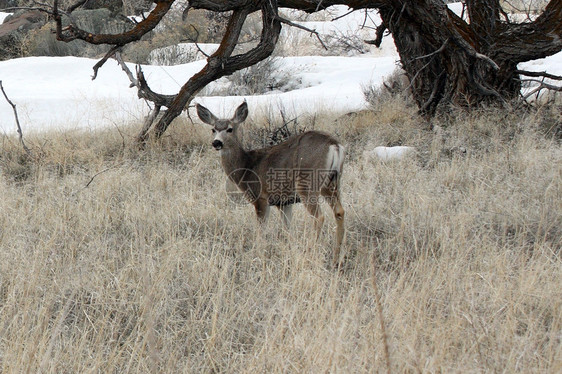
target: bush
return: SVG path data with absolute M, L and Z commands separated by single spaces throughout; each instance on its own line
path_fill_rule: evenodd
M 215 23 L 209 23 L 206 11 L 196 10 L 191 10 L 186 20 L 182 21 L 180 12 L 171 11 L 154 31 L 147 35 L 140 41 L 127 45 L 123 53 L 126 60 L 141 64 L 174 65 L 193 61 L 192 54 L 184 50 L 182 43 L 206 43 L 213 39 L 209 30 Z
M 370 47 L 357 32 L 351 31 L 344 32 L 335 30 L 323 38 L 326 38 L 326 44 L 330 55 L 349 55 L 364 54 L 369 52 Z
M 280 69 L 277 63 L 276 57 L 270 57 L 250 67 L 235 72 L 231 75 L 223 78 L 207 88 L 203 94 L 207 96 L 233 96 L 256 95 L 277 91 L 285 92 L 292 89 L 294 83 L 288 73 Z
M 260 127 L 252 130 L 249 136 L 249 147 L 253 149 L 266 147 L 276 145 L 282 143 L 291 137 L 302 133 L 306 131 L 307 127 L 299 123 L 298 118 L 288 119 L 282 114 L 282 123 L 280 124 L 276 121 L 271 120 L 266 123 L 265 127 Z
M 198 43 L 197 45 L 194 43 L 180 43 L 152 50 L 148 56 L 148 63 L 152 65 L 166 66 L 173 65 L 183 64 L 199 60 L 204 59 L 218 48 L 218 44 L 210 43 Z
M 396 69 L 393 73 L 385 79 L 382 85 L 376 86 L 370 85 L 364 86 L 363 90 L 364 96 L 371 109 L 378 112 L 382 111 L 389 103 L 408 106 L 415 105 L 411 94 L 409 81 L 402 69 Z
M 275 57 L 270 57 L 257 64 L 236 72 L 232 74 L 229 78 L 232 84 L 228 94 L 245 95 L 251 95 L 260 94 L 273 91 L 283 91 L 284 87 L 288 85 L 290 79 L 288 74 L 279 71 L 279 67 Z

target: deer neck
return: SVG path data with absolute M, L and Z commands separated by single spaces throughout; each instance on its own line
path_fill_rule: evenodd
M 233 173 L 235 170 L 247 168 L 248 152 L 241 146 L 239 142 L 236 142 L 232 147 L 224 148 L 219 151 L 220 153 L 222 167 L 226 174 L 232 177 L 240 173 Z M 235 183 L 240 182 L 238 181 L 234 181 Z

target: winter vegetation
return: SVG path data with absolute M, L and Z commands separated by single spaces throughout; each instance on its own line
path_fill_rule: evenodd
M 342 198 L 346 211 L 345 263 L 341 271 L 330 270 L 335 222 L 329 214 L 319 242 L 311 240 L 310 218 L 301 206 L 295 207 L 292 232 L 284 233 L 279 216 L 273 215 L 263 231 L 257 226 L 252 206 L 234 203 L 225 192 L 225 177 L 210 143 L 210 130 L 185 120 L 172 128 L 168 136 L 140 151 L 132 145 L 136 128 L 63 131 L 53 130 L 26 138 L 37 159 L 27 156 L 14 136 L 1 138 L 0 217 L 0 332 L 0 366 L 3 372 L 37 371 L 48 372 L 383 372 L 388 359 L 392 372 L 479 371 L 558 372 L 561 364 L 562 299 L 560 295 L 562 230 L 562 149 L 560 145 L 560 107 L 512 114 L 493 110 L 436 119 L 436 132 L 420 128 L 413 112 L 393 103 L 382 110 L 336 120 L 321 113 L 298 124 L 334 133 L 349 149 L 342 184 Z M 362 154 L 374 144 L 409 144 L 419 151 L 409 158 L 387 162 Z M 247 136 L 256 140 L 265 120 L 247 124 Z M 384 334 L 378 312 L 383 314 Z
M 421 115 L 402 71 L 396 69 L 398 55 L 389 36 L 380 47 L 357 45 L 349 32 L 362 23 L 362 13 L 327 22 L 343 13 L 332 9 L 323 14 L 283 13 L 322 32 L 321 36 L 334 35 L 329 54 L 304 30 L 284 27 L 275 53 L 263 62 L 212 82 L 193 100 L 226 117 L 245 99 L 251 116 L 242 126 L 244 145 L 254 148 L 280 143 L 289 136 L 313 129 L 333 134 L 347 150 L 341 188 L 346 230 L 341 269 L 330 267 L 336 223 L 326 205 L 324 230 L 316 241 L 309 216 L 300 204 L 295 206 L 291 231 L 283 230 L 281 217 L 274 213 L 264 226 L 257 225 L 253 208 L 229 197 L 227 180 L 212 144 L 211 128 L 198 120 L 193 107 L 177 118 L 160 138 L 149 138 L 141 148 L 137 140 L 139 125 L 152 108 L 139 99 L 119 65 L 110 59 L 91 82 L 91 69 L 97 60 L 83 57 L 27 57 L 0 62 L 0 81 L 18 111 L 26 148 L 17 133 L 12 106 L 0 95 L 0 372 L 117 372 L 122 373 L 261 372 L 498 372 L 553 373 L 562 371 L 562 104 L 559 94 L 538 90 L 539 82 L 525 82 L 520 93 L 528 99 L 470 109 L 449 108 L 429 119 Z M 139 61 L 154 90 L 168 94 L 201 68 L 216 41 L 209 37 L 207 44 L 181 43 L 127 53 L 146 60 L 128 62 L 131 71 Z M 521 64 L 520 69 L 562 75 L 562 54 Z M 530 4 L 509 2 L 517 10 Z

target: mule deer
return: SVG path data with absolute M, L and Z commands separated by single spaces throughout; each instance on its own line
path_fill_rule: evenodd
M 214 138 L 211 146 L 220 152 L 222 167 L 228 176 L 253 204 L 259 221 L 264 222 L 267 217 L 270 206 L 276 206 L 281 211 L 286 228 L 290 225 L 292 204 L 302 202 L 309 213 L 314 217 L 317 236 L 319 236 L 324 220 L 320 207 L 321 200 L 327 201 L 334 212 L 337 226 L 335 248 L 333 254 L 333 265 L 338 266 L 341 247 L 344 235 L 344 211 L 340 199 L 339 187 L 344 159 L 344 147 L 328 134 L 316 131 L 309 131 L 292 137 L 283 143 L 277 145 L 255 150 L 244 150 L 236 133 L 240 125 L 247 117 L 249 111 L 245 100 L 236 110 L 232 119 L 219 119 L 203 106 L 197 104 L 197 112 L 200 119 L 213 127 Z

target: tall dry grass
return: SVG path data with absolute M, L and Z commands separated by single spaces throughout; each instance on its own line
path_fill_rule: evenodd
M 489 111 L 435 120 L 435 130 L 426 130 L 411 112 L 395 103 L 380 111 L 333 120 L 316 118 L 313 126 L 337 134 L 349 150 L 342 187 L 347 229 L 345 266 L 340 272 L 328 269 L 335 224 L 330 216 L 320 242 L 311 241 L 309 218 L 301 207 L 295 210 L 292 233 L 279 233 L 280 218 L 273 214 L 263 233 L 256 226 L 252 207 L 233 204 L 226 196 L 217 154 L 209 147 L 210 131 L 188 123 L 178 123 L 164 139 L 141 152 L 131 145 L 135 130 L 57 133 L 27 136 L 36 158 L 26 156 L 15 138 L 3 136 L 0 146 L 0 372 L 19 372 L 382 372 L 389 361 L 392 372 L 560 372 L 562 368 L 562 262 L 562 146 L 549 129 L 561 125 L 557 108 L 519 114 Z M 364 157 L 363 152 L 375 145 L 413 145 L 419 150 L 414 157 L 396 162 L 383 162 Z M 378 286 L 386 333 L 383 338 L 373 284 Z

